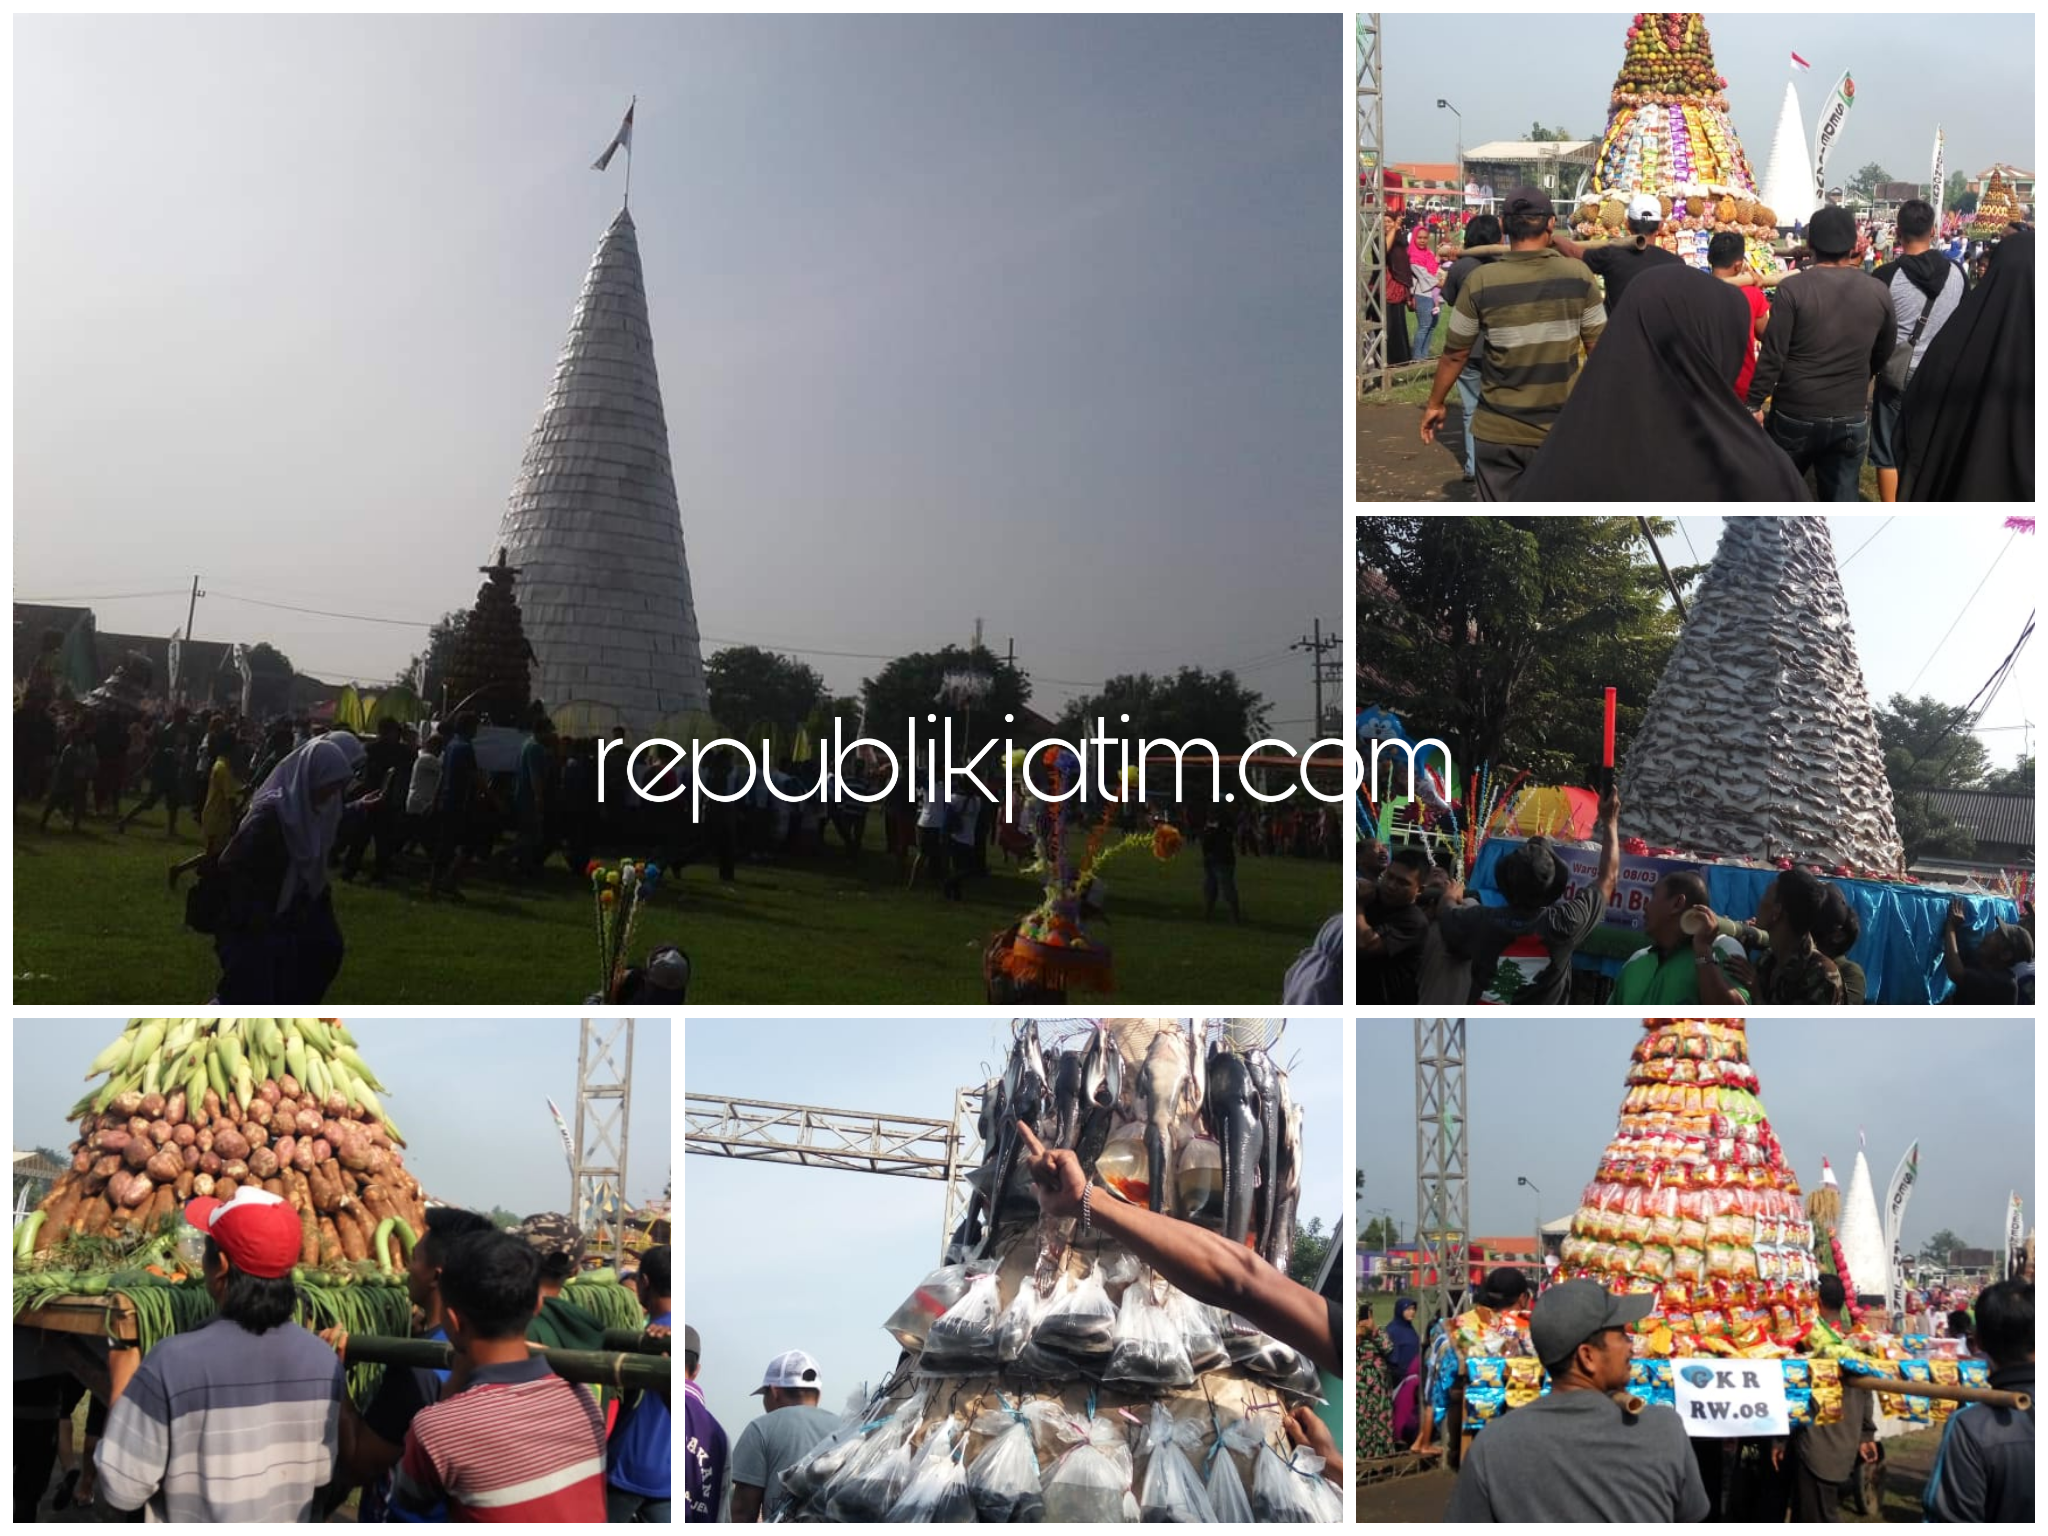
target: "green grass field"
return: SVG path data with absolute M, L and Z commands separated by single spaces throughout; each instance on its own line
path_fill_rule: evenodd
M 678 943 L 694 962 L 690 1003 L 982 1003 L 981 952 L 991 935 L 1038 902 L 1039 887 L 1013 868 L 970 882 L 964 902 L 946 903 L 928 876 L 906 892 L 873 824 L 858 866 L 839 853 L 741 868 L 737 885 L 721 888 L 713 868 L 695 864 L 665 886 L 634 939 L 636 956 L 661 943 Z M 197 847 L 189 834 L 168 842 L 155 818 L 118 838 L 104 821 L 40 833 L 34 814 L 16 811 L 15 1003 L 166 1004 L 208 1000 L 218 975 L 210 940 L 182 927 L 183 899 L 165 890 L 165 865 Z M 496 872 L 470 882 L 464 906 L 425 902 L 419 875 L 382 887 L 336 884 L 337 912 L 349 953 L 326 1003 L 576 1003 L 597 989 L 596 939 L 588 890 L 555 862 L 541 882 L 520 887 Z M 1286 967 L 1341 903 L 1341 868 L 1334 863 L 1248 857 L 1237 866 L 1245 923 L 1200 918 L 1200 861 L 1189 850 L 1169 864 L 1127 856 L 1106 869 L 1120 1003 L 1218 1007 L 1276 1001 Z

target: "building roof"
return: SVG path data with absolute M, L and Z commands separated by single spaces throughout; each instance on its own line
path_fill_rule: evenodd
M 1967 828 L 1980 843 L 1994 843 L 2033 848 L 2035 840 L 2035 800 L 2033 796 L 2004 794 L 1985 790 L 1961 789 L 1926 792 L 1923 799 L 1930 810 Z
M 1552 142 L 1516 141 L 1493 141 L 1469 148 L 1464 152 L 1467 163 L 1478 161 L 1525 161 L 1536 164 L 1547 163 L 1553 160 L 1591 159 L 1598 146 L 1595 140 Z
M 2006 163 L 2000 162 L 1976 174 L 1975 180 L 1987 181 L 1994 170 L 2009 182 L 2013 180 L 2034 180 L 2034 173 L 2030 170 L 2021 169 Z
M 1400 172 L 1404 178 L 1428 182 L 1440 182 L 1461 185 L 1460 166 L 1454 163 L 1391 162 L 1388 168 Z
M 47 1181 L 52 1181 L 69 1171 L 68 1165 L 56 1163 L 36 1152 L 15 1151 L 13 1159 L 13 1177 Z

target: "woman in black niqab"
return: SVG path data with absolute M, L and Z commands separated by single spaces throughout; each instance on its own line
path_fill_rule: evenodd
M 1646 271 L 1628 283 L 1629 303 L 1613 313 L 1545 442 L 1513 490 L 1515 501 L 1587 501 L 1609 499 L 1778 501 L 1812 499 L 1801 474 L 1733 392 L 1752 336 L 1749 306 L 1734 287 L 1689 266 L 1666 265 Z
M 2034 492 L 2034 233 L 2009 234 L 1995 249 L 1984 280 L 1966 294 L 1957 309 L 1931 341 L 1906 390 L 1901 416 L 1901 501 L 2032 501 Z

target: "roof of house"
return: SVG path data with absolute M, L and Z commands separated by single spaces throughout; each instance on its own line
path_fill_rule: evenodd
M 1976 180 L 1988 180 L 1994 170 L 2007 180 L 2034 180 L 2034 173 L 2002 162 L 1977 173 Z
M 1957 789 L 1926 792 L 1924 800 L 1930 810 L 1967 828 L 1978 841 L 2022 846 L 2031 849 L 2035 841 L 2035 798 L 2030 795 L 2013 795 L 1984 790 Z

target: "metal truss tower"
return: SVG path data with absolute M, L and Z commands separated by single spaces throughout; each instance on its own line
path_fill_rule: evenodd
M 1415 1020 L 1416 1095 L 1417 1241 L 1421 1251 L 1419 1285 L 1423 1325 L 1451 1314 L 1454 1298 L 1467 1288 L 1469 1213 L 1465 1024 L 1464 1019 Z
M 1386 253 L 1384 219 L 1385 204 L 1381 30 L 1379 13 L 1358 13 L 1356 21 L 1356 68 L 1355 99 L 1358 155 L 1357 226 L 1356 249 L 1357 275 L 1356 321 L 1358 354 L 1356 384 L 1359 395 L 1382 387 L 1385 381 L 1387 312 L 1385 294 Z
M 601 1223 L 610 1234 L 610 1255 L 615 1268 L 624 1254 L 626 1168 L 630 1110 L 634 1021 L 630 1019 L 585 1020 L 581 1029 L 572 1173 L 574 1218 L 587 1233 Z M 623 1046 L 623 1064 L 615 1053 Z

